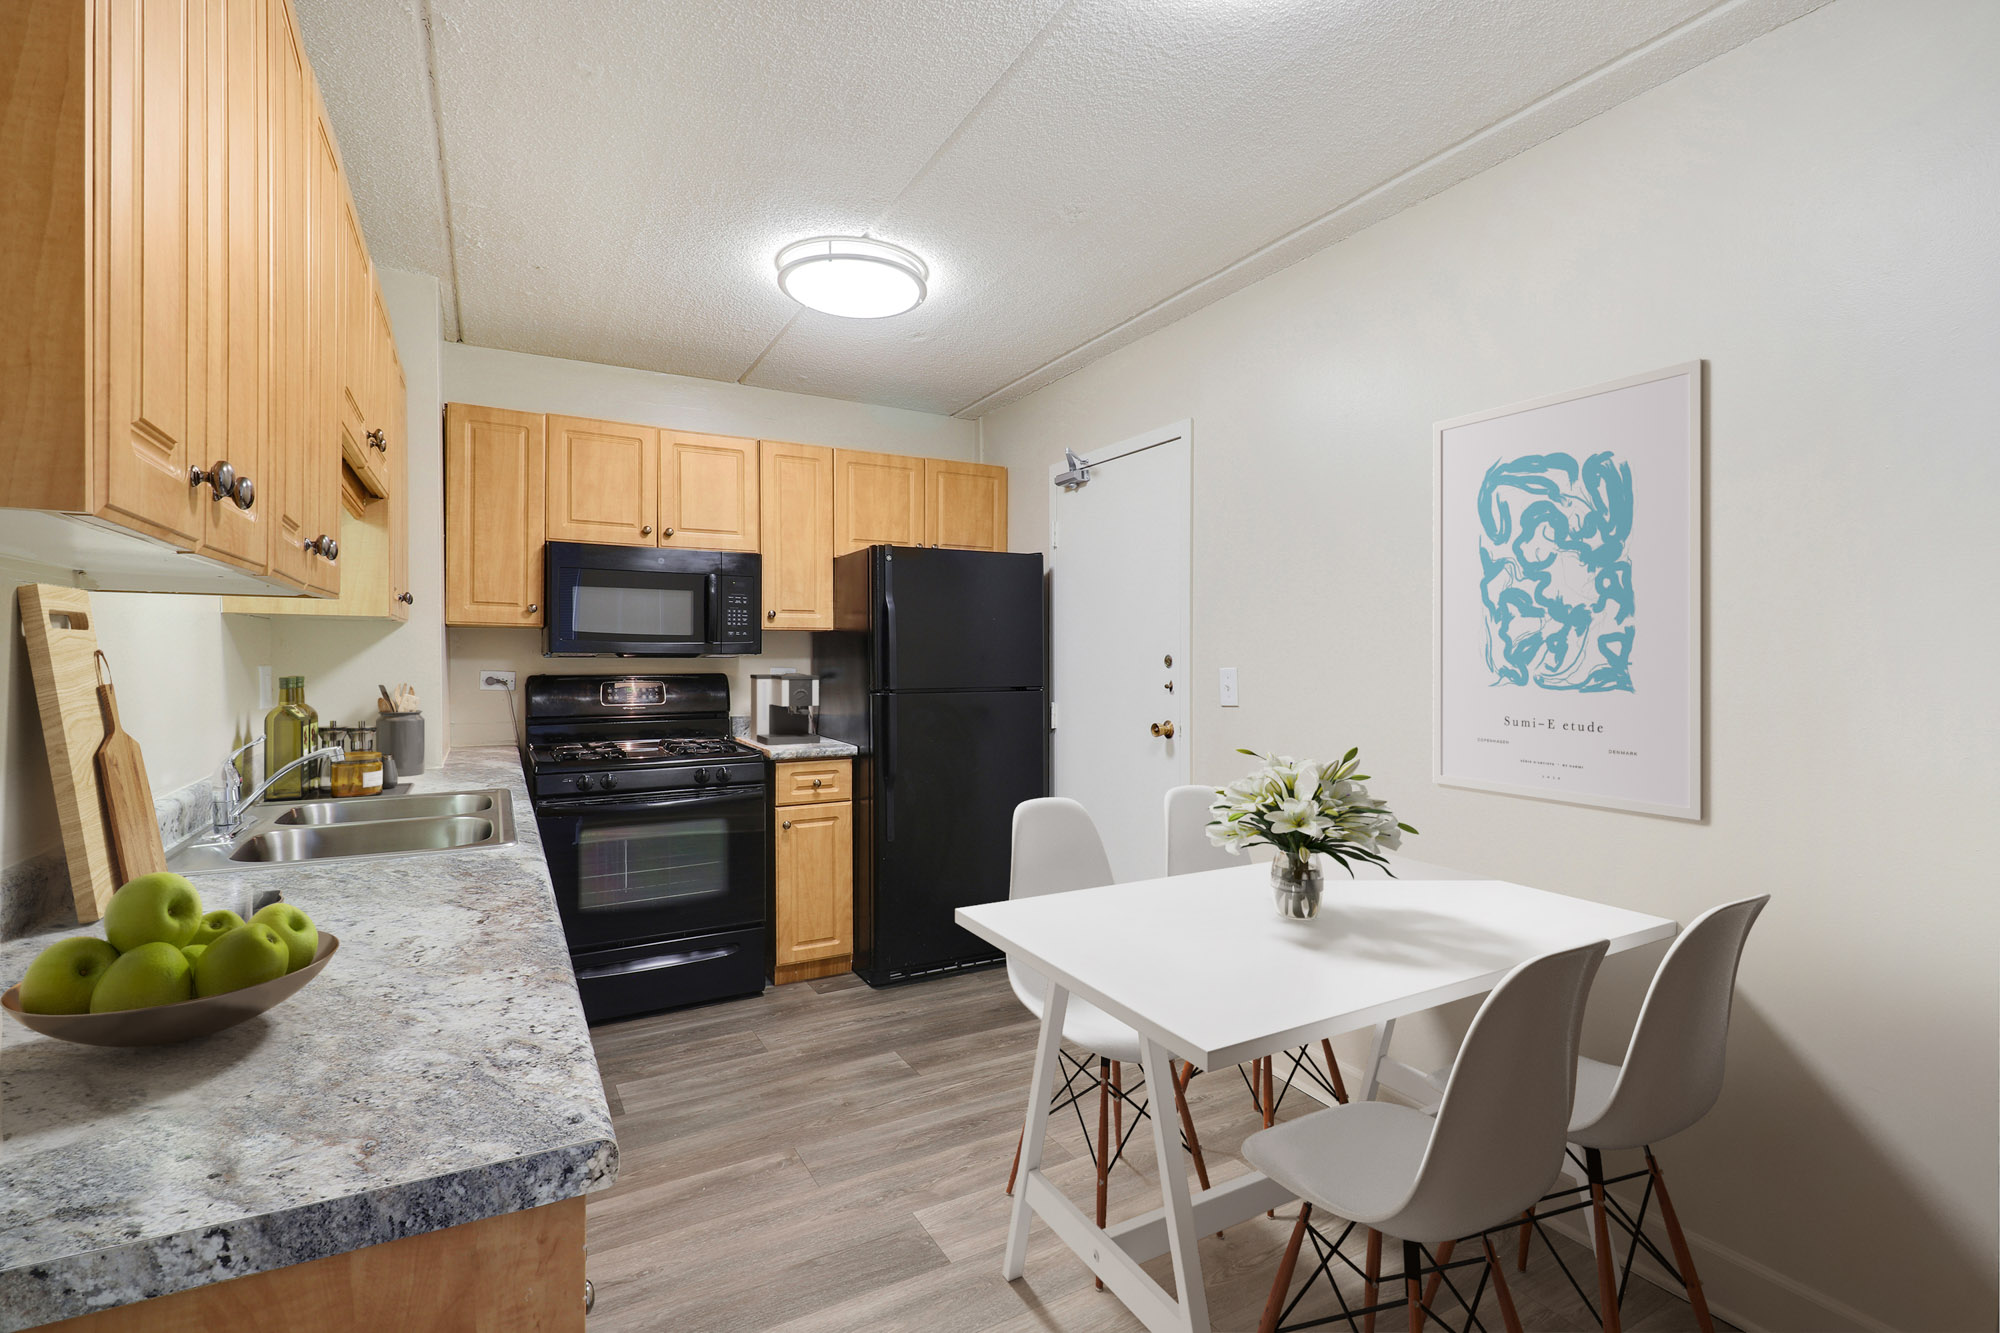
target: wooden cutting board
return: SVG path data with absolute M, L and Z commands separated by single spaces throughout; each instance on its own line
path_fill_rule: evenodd
M 89 592 L 59 585 L 25 584 L 17 589 L 21 623 L 33 677 L 58 818 L 78 921 L 86 924 L 100 920 L 106 902 L 118 885 L 93 756 L 105 737 L 102 708 L 94 693 L 96 643 Z
M 123 884 L 141 875 L 166 870 L 166 859 L 141 748 L 121 727 L 107 659 L 100 650 L 93 654 L 98 674 L 97 694 L 106 734 L 94 757 L 118 884 Z

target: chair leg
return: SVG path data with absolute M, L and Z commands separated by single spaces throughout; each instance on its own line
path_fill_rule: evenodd
M 1364 1305 L 1373 1307 L 1378 1301 L 1382 1236 L 1380 1232 L 1370 1228 L 1367 1233 L 1364 1267 Z M 1363 1333 L 1374 1333 L 1376 1316 L 1372 1310 L 1363 1317 Z
M 1185 1095 L 1188 1076 L 1176 1076 L 1174 1091 L 1176 1107 L 1191 1154 L 1201 1189 L 1205 1191 L 1211 1188 L 1203 1154 Z M 1190 1072 L 1193 1066 L 1184 1066 Z
M 1529 1254 L 1535 1211 L 1532 1205 L 1523 1215 L 1523 1220 L 1519 1228 L 1516 1266 L 1518 1271 L 1525 1271 Z
M 1591 1215 L 1600 1291 L 1600 1320 L 1603 1333 L 1621 1333 L 1621 1324 L 1615 1266 L 1609 1239 L 1605 1198 L 1604 1174 L 1601 1153 L 1596 1149 L 1585 1149 L 1586 1165 L 1592 1206 Z
M 1101 1230 L 1105 1227 L 1107 1215 L 1109 1165 L 1111 1157 L 1111 1144 L 1109 1139 L 1110 1079 L 1111 1061 L 1099 1058 L 1099 1096 L 1096 1162 L 1096 1225 Z M 1094 1280 L 1096 1290 L 1103 1290 L 1102 1278 Z
M 1714 1327 L 1693 1259 L 1669 1197 L 1661 1170 L 1649 1147 L 1644 1152 L 1662 1215 L 1699 1329 L 1703 1333 L 1714 1333 Z
M 1311 1212 L 1311 1204 L 1302 1202 L 1298 1218 L 1282 1257 L 1259 1327 L 1259 1333 L 1275 1333 L 1283 1310 Z
M 1488 1236 L 1481 1237 L 1506 1333 L 1521 1333 L 1521 1326 L 1504 1273 L 1504 1268 Z
M 1122 1063 L 1114 1060 L 1110 1066 L 1112 1096 L 1113 1130 L 1115 1141 L 1122 1143 L 1123 1139 L 1122 1118 L 1123 1099 L 1122 1094 Z
M 1405 1240 L 1403 1244 L 1404 1282 L 1409 1314 L 1408 1325 L 1409 1333 L 1422 1333 L 1426 1322 L 1422 1300 L 1421 1282 L 1418 1276 L 1422 1261 L 1422 1249 L 1418 1243 Z
M 1269 1129 L 1274 1123 L 1275 1102 L 1273 1091 L 1273 1057 L 1267 1056 L 1261 1060 L 1261 1106 L 1263 1127 Z M 1267 1210 L 1267 1217 L 1275 1218 L 1275 1210 Z
M 1436 1259 L 1440 1271 L 1432 1274 L 1425 1285 L 1424 1294 L 1424 1304 L 1433 1305 L 1444 1278 L 1443 1268 L 1450 1260 L 1455 1250 L 1456 1240 L 1451 1240 L 1442 1243 L 1437 1250 Z
M 1322 1038 L 1322 1047 L 1329 1076 L 1337 1102 L 1344 1105 L 1348 1103 L 1349 1098 L 1329 1040 Z
M 1025 1131 L 1017 1137 L 1017 1144 L 1011 1167 L 1005 1192 L 1008 1197 L 1012 1195 L 1017 1178 Z

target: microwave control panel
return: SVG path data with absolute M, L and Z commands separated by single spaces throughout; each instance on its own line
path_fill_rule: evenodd
M 723 576 L 720 581 L 721 606 L 721 642 L 727 644 L 756 642 L 759 638 L 757 580 L 752 578 Z

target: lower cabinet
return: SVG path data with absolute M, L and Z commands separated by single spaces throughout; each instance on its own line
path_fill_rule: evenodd
M 853 814 L 850 760 L 779 763 L 774 788 L 774 826 L 773 982 L 779 984 L 842 973 L 851 969 L 853 950 Z

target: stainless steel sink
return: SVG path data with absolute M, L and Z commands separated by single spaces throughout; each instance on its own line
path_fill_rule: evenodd
M 202 840 L 179 849 L 168 858 L 168 868 L 181 873 L 268 868 L 306 863 L 471 851 L 511 844 L 516 841 L 511 796 L 506 789 L 469 791 L 268 805 L 248 828 L 231 841 Z
M 271 822 L 281 825 L 323 825 L 408 819 L 433 816 L 486 815 L 497 803 L 492 792 L 460 792 L 421 795 L 372 797 L 312 802 L 291 806 Z
M 466 816 L 449 816 L 316 826 L 273 827 L 253 834 L 236 845 L 228 859 L 239 862 L 294 862 L 397 853 L 447 850 L 486 844 L 492 840 L 496 829 L 490 820 Z

